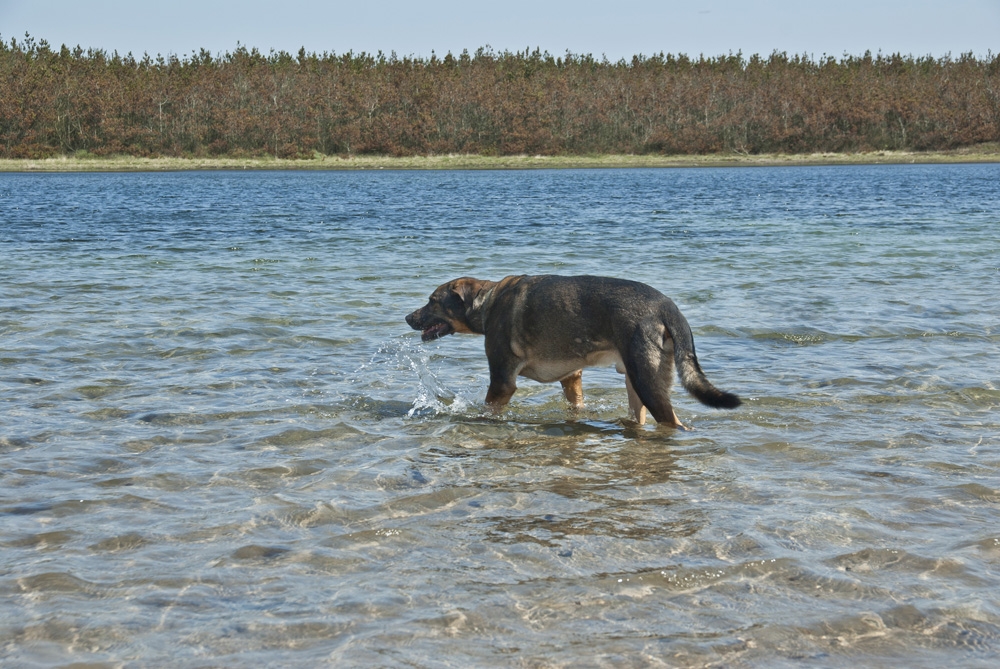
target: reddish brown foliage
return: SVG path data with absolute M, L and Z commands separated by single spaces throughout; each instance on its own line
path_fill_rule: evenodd
M 30 38 L 0 44 L 0 157 L 40 157 L 84 151 L 99 155 L 265 155 L 306 158 L 314 153 L 408 155 L 442 153 L 500 154 L 779 153 L 897 149 L 946 149 L 1000 140 L 1000 57 L 943 59 L 869 55 L 817 61 L 775 53 L 768 58 L 733 56 L 698 60 L 664 54 L 615 63 L 569 54 L 559 59 L 542 52 L 496 53 L 488 50 L 422 59 L 361 55 L 262 53 L 242 47 L 217 58 L 204 51 L 186 58 L 135 58 L 96 50 L 55 50 Z

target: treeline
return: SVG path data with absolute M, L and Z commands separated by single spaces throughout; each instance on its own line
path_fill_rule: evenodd
M 411 155 L 461 153 L 496 155 L 537 154 L 669 154 L 842 152 L 884 150 L 942 150 L 1000 140 L 1000 56 L 946 58 L 870 55 L 815 59 L 776 52 L 768 57 L 731 55 L 714 58 L 660 55 L 613 62 L 570 53 L 558 58 L 540 50 L 498 53 L 486 48 L 456 56 L 417 58 L 365 54 L 265 53 L 242 47 L 218 56 L 205 51 L 185 57 L 122 56 L 93 49 L 54 49 L 46 42 L 28 37 L 0 42 L 0 157 L 31 158 L 86 152 L 97 155 L 182 156 L 208 155 L 302 157 L 359 154 Z

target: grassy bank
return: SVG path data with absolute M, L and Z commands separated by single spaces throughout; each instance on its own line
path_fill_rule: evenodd
M 141 158 L 129 156 L 95 157 L 90 155 L 66 156 L 44 159 L 0 159 L 0 172 L 76 172 L 226 170 L 351 170 L 380 169 L 411 170 L 442 169 L 560 169 L 583 168 L 692 167 L 867 164 L 1000 162 L 1000 142 L 971 148 L 939 152 L 906 152 L 884 151 L 865 153 L 765 154 L 686 155 L 672 156 L 646 155 L 550 156 L 523 156 L 440 155 L 409 157 L 368 156 L 316 156 L 312 159 L 246 158 L 217 157 L 209 158 Z

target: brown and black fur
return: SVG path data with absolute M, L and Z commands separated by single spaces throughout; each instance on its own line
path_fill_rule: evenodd
M 406 316 L 406 322 L 428 341 L 453 333 L 483 334 L 491 376 L 485 402 L 494 407 L 506 406 L 516 389 L 516 377 L 522 376 L 541 382 L 561 382 L 566 397 L 575 408 L 583 405 L 581 378 L 583 367 L 613 365 L 625 375 L 630 407 L 635 419 L 643 425 L 647 408 L 658 423 L 682 428 L 669 399 L 675 363 L 683 386 L 700 402 L 716 408 L 736 408 L 741 402 L 736 395 L 716 389 L 704 375 L 697 360 L 690 326 L 673 301 L 648 285 L 631 281 L 604 277 L 543 275 L 539 276 L 509 276 L 497 282 L 460 277 L 435 289 L 427 305 Z

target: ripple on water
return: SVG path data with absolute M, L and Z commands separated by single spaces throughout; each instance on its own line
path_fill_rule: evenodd
M 724 170 L 0 175 L 5 214 L 0 285 L 0 608 L 0 664 L 21 665 L 383 665 L 830 666 L 990 666 L 1000 649 L 996 507 L 998 499 L 996 263 L 988 248 L 1000 206 L 997 165 Z M 623 379 L 611 369 L 584 373 L 585 409 L 568 410 L 558 386 L 522 381 L 510 407 L 493 413 L 482 402 L 490 376 L 482 338 L 459 335 L 424 344 L 402 319 L 449 277 L 553 272 L 623 275 L 652 284 L 674 298 L 692 325 L 702 367 L 714 383 L 745 398 L 737 412 L 706 409 L 675 385 L 675 409 L 691 432 L 631 424 Z

